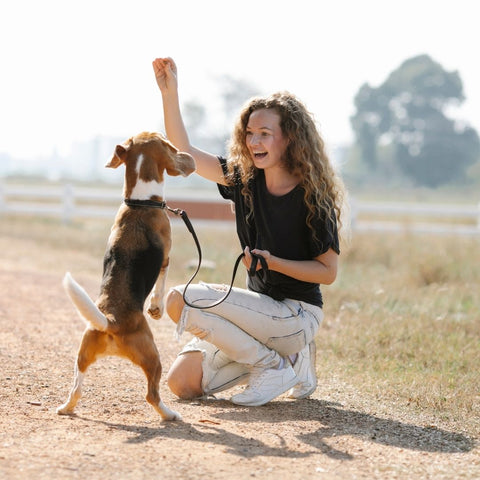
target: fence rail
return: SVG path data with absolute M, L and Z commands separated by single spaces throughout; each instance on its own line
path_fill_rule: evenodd
M 402 232 L 468 235 L 480 236 L 480 204 L 442 204 L 383 202 L 372 202 L 351 200 L 351 222 L 353 231 Z M 29 215 L 52 216 L 60 218 L 66 223 L 78 218 L 113 218 L 122 200 L 122 191 L 117 188 L 93 188 L 68 185 L 52 187 L 8 185 L 0 182 L 0 215 Z M 222 221 L 234 220 L 230 202 L 221 199 L 215 191 L 200 192 L 184 191 L 172 191 L 168 196 L 169 207 L 185 209 L 191 219 Z
M 0 215 L 36 215 L 53 216 L 62 219 L 65 223 L 80 218 L 113 218 L 120 204 L 123 200 L 121 188 L 98 188 L 74 186 L 70 184 L 47 187 L 8 185 L 0 182 Z M 193 192 L 181 191 L 168 196 L 168 205 L 172 208 L 181 208 L 188 212 L 189 217 L 204 220 L 234 220 L 230 202 L 224 200 L 213 192 Z

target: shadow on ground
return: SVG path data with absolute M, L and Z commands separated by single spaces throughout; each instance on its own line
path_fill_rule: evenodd
M 80 418 L 85 421 L 90 421 L 135 434 L 126 441 L 130 443 L 142 443 L 157 438 L 165 438 L 212 443 L 223 447 L 226 452 L 243 457 L 270 456 L 301 458 L 320 453 L 336 459 L 349 460 L 354 458 L 349 453 L 334 449 L 325 440 L 332 437 L 355 436 L 369 442 L 374 442 L 388 446 L 418 451 L 444 453 L 468 452 L 474 448 L 475 441 L 465 435 L 440 429 L 434 426 L 418 426 L 369 414 L 343 409 L 341 405 L 314 399 L 309 399 L 298 402 L 273 402 L 262 407 L 249 408 L 245 407 L 232 408 L 232 404 L 221 400 L 201 402 L 204 406 L 214 401 L 216 409 L 211 415 L 216 421 L 207 420 L 200 424 L 192 424 L 185 422 L 166 422 L 157 427 L 135 426 Z M 228 431 L 228 427 L 222 428 L 222 420 L 246 425 L 257 422 L 268 425 L 276 424 L 280 426 L 282 422 L 306 421 L 319 426 L 315 431 L 295 434 L 295 439 L 304 446 L 298 451 L 291 447 L 289 442 L 282 438 L 280 428 L 277 435 L 280 440 L 280 446 L 272 447 L 251 436 L 242 436 Z M 225 411 L 217 410 L 225 405 Z

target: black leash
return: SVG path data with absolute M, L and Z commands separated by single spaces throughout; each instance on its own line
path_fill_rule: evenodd
M 124 203 L 128 206 L 133 207 L 145 207 L 165 209 L 174 214 L 181 217 L 193 238 L 197 248 L 199 258 L 197 268 L 185 286 L 183 293 L 183 299 L 186 305 L 198 309 L 210 309 L 222 303 L 228 297 L 231 292 L 240 261 L 244 256 L 243 252 L 237 257 L 234 266 L 230 285 L 225 295 L 213 304 L 205 306 L 190 304 L 186 298 L 186 292 L 188 287 L 192 282 L 200 270 L 202 261 L 202 253 L 199 241 L 193 226 L 187 214 L 184 210 L 178 208 L 174 209 L 168 206 L 165 201 L 143 200 L 124 199 Z M 261 256 L 252 253 L 252 262 L 248 273 L 251 277 L 255 275 L 259 260 L 265 271 L 269 269 L 265 259 Z

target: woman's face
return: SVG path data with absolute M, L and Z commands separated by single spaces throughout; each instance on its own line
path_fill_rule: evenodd
M 250 114 L 246 129 L 246 145 L 249 151 L 255 166 L 260 169 L 265 169 L 284 165 L 282 161 L 288 142 L 284 136 L 280 126 L 280 116 L 274 109 L 263 109 L 256 110 Z

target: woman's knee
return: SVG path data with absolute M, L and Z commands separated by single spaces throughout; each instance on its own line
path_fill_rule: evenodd
M 178 323 L 181 317 L 182 311 L 185 304 L 183 300 L 183 297 L 181 293 L 174 289 L 170 289 L 166 297 L 166 310 L 171 319 L 176 323 Z
M 203 392 L 201 383 L 203 374 L 202 367 L 202 361 L 203 357 L 201 352 L 190 352 L 177 357 L 167 375 L 167 383 L 171 391 L 180 398 L 188 400 L 202 396 Z

